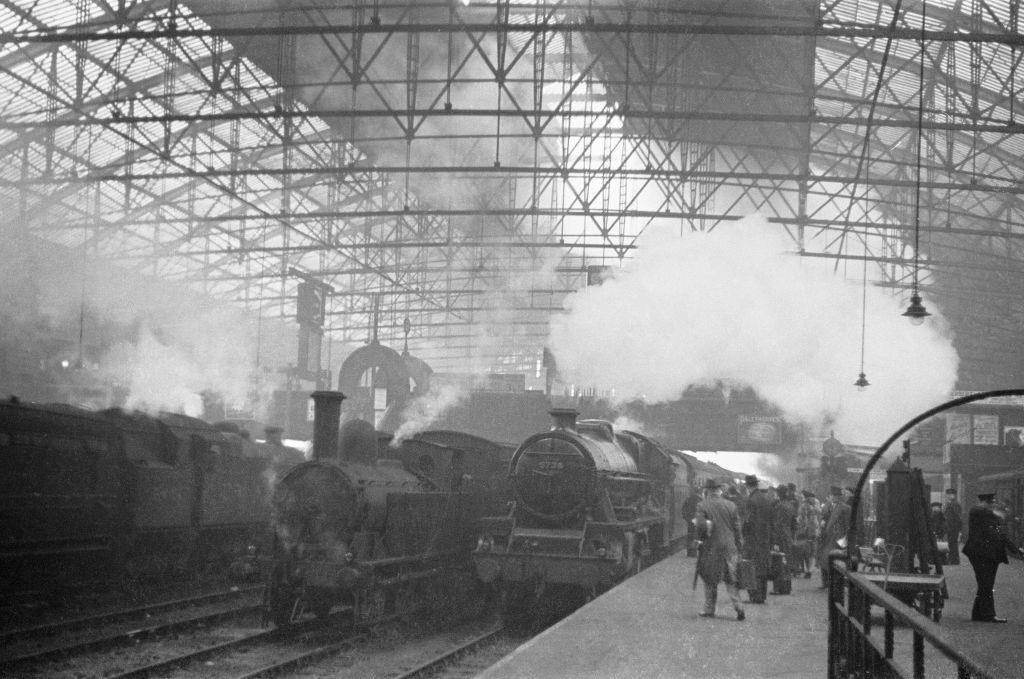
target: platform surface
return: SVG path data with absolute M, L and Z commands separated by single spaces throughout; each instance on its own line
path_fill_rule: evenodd
M 483 679 L 553 679 L 642 678 L 745 679 L 768 678 L 820 679 L 826 676 L 827 632 L 826 595 L 816 571 L 811 579 L 794 578 L 792 595 L 770 596 L 765 604 L 750 604 L 742 593 L 747 620 L 737 622 L 723 585 L 719 586 L 718 617 L 711 619 L 699 617 L 704 595 L 702 583 L 691 589 L 695 559 L 679 554 L 660 562 L 613 589 L 523 645 L 479 676 Z M 944 567 L 949 594 L 940 625 L 950 630 L 999 677 L 1024 677 L 1024 565 L 1019 560 L 1000 566 L 996 583 L 996 607 L 998 615 L 1009 618 L 1008 624 L 972 623 L 969 618 L 976 587 L 972 570 L 965 558 L 961 565 Z

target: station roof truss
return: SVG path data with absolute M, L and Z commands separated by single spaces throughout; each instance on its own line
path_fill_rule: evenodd
M 918 256 L 921 292 L 949 318 L 968 383 L 993 387 L 1024 383 L 1024 276 L 1021 190 L 1024 177 L 1020 10 L 1015 0 L 689 0 L 381 1 L 264 0 L 4 0 L 0 5 L 0 222 L 5 239 L 34 238 L 69 248 L 88 261 L 106 261 L 186 285 L 269 317 L 295 318 L 297 284 L 312 279 L 330 285 L 325 325 L 332 339 L 358 344 L 377 332 L 382 342 L 400 347 L 407 317 L 409 350 L 443 371 L 484 350 L 492 369 L 523 369 L 538 360 L 552 316 L 594 271 L 628 261 L 641 234 L 655 224 L 708 232 L 757 211 L 790 234 L 793 251 L 858 273 L 866 258 L 873 283 L 908 298 Z

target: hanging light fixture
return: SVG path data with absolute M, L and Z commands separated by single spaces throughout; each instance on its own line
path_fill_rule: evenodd
M 865 342 L 866 332 L 866 300 L 867 278 L 867 262 L 868 258 L 867 247 L 867 241 L 865 235 L 864 246 L 864 252 L 862 268 L 862 317 L 861 340 L 860 369 L 859 378 L 853 383 L 860 391 L 864 391 L 870 383 L 867 381 L 864 369 Z
M 917 132 L 915 196 L 914 227 L 914 244 L 913 283 L 911 300 L 909 306 L 902 315 L 909 318 L 911 323 L 915 325 L 921 325 L 927 316 L 931 315 L 925 308 L 918 290 L 920 215 L 921 173 L 921 158 L 923 131 L 923 102 L 924 92 L 926 13 L 926 2 L 922 0 L 921 34 L 921 48 L 919 75 L 918 117 Z

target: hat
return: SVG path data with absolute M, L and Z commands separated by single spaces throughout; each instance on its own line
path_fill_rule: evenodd
M 716 480 L 712 478 L 709 478 L 705 480 L 703 488 L 706 489 L 716 489 L 721 487 L 721 483 Z
M 756 475 L 746 475 L 744 478 L 744 484 L 751 487 L 755 487 L 759 484 Z
M 838 486 L 831 486 L 830 489 L 830 494 L 835 495 L 840 495 L 842 492 L 842 488 Z
M 977 496 L 980 501 L 985 502 L 993 502 L 995 498 L 995 493 L 979 493 Z
M 956 490 L 952 488 L 947 488 L 945 492 L 947 494 L 957 495 L 957 491 Z

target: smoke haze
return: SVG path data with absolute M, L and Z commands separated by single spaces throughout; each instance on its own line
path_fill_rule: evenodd
M 550 345 L 565 381 L 614 389 L 621 400 L 640 397 L 651 403 L 675 400 L 688 386 L 745 385 L 782 410 L 790 421 L 833 428 L 840 440 L 866 444 L 880 442 L 910 418 L 947 398 L 955 383 L 958 359 L 949 338 L 943 335 L 941 314 L 929 303 L 934 316 L 924 326 L 914 327 L 901 314 L 903 301 L 869 284 L 866 295 L 864 370 L 872 386 L 859 393 L 853 383 L 861 369 L 862 283 L 844 280 L 822 265 L 787 252 L 792 242 L 762 218 L 754 216 L 706 233 L 693 232 L 681 237 L 666 229 L 642 235 L 634 258 L 600 286 L 588 288 L 569 297 L 565 316 L 553 318 Z

